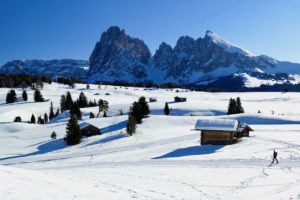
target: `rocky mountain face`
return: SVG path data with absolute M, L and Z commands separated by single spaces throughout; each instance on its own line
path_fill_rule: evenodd
M 69 77 L 79 79 L 86 79 L 89 67 L 88 61 L 82 60 L 62 59 L 58 60 L 53 60 L 14 60 L 3 65 L 0 69 L 0 73 L 13 74 L 23 74 L 42 75 L 46 75 L 51 77 L 60 76 Z
M 100 40 L 96 43 L 95 47 L 88 61 L 68 60 L 54 60 L 46 61 L 40 60 L 14 61 L 6 63 L 0 70 L 3 73 L 19 73 L 36 74 L 54 76 L 58 75 L 62 76 L 79 78 L 92 82 L 104 81 L 111 82 L 117 81 L 131 83 L 145 83 L 151 82 L 159 84 L 168 83 L 175 83 L 181 86 L 206 87 L 220 87 L 224 85 L 225 89 L 232 88 L 229 90 L 240 90 L 244 88 L 250 88 L 259 87 L 263 85 L 288 84 L 300 84 L 300 64 L 279 61 L 273 58 L 263 55 L 255 55 L 250 52 L 227 41 L 218 35 L 208 30 L 204 37 L 195 39 L 188 36 L 181 36 L 174 47 L 164 42 L 160 44 L 154 55 L 151 54 L 146 44 L 140 39 L 131 37 L 118 27 L 114 26 L 102 33 Z
M 201 85 L 211 83 L 222 77 L 235 76 L 240 78 L 251 87 L 248 80 L 250 78 L 256 78 L 258 82 L 267 83 L 268 78 L 262 80 L 261 77 L 270 77 L 266 74 L 279 74 L 272 77 L 272 83 L 276 83 L 276 81 L 283 82 L 282 78 L 282 74 L 288 74 L 286 82 L 294 81 L 295 83 L 299 80 L 290 76 L 291 74 L 300 74 L 300 64 L 296 64 L 287 62 L 281 62 L 264 55 L 257 56 L 225 40 L 211 31 L 207 31 L 204 37 L 196 39 L 187 36 L 183 36 L 179 38 L 174 48 L 164 42 L 163 41 L 152 57 L 149 50 L 142 40 L 128 36 L 124 31 L 117 27 L 112 27 L 103 33 L 100 40 L 96 45 L 94 50 L 90 58 L 90 65 L 89 76 L 91 81 L 110 81 L 141 82 L 150 81 L 156 83 L 176 83 L 182 85 Z
M 147 71 L 147 64 L 151 56 L 151 54 L 148 48 L 143 41 L 136 38 L 133 38 L 125 34 L 125 31 L 120 29 L 119 27 L 110 27 L 107 31 L 102 34 L 100 41 L 96 45 L 89 59 L 90 63 L 90 67 L 89 74 L 91 79 L 104 81 L 119 80 L 123 80 L 125 76 L 127 78 L 123 81 L 135 82 L 139 82 L 144 80 L 148 78 Z

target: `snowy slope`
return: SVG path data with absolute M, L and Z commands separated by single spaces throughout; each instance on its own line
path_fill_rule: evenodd
M 24 199 L 97 199 L 101 198 L 106 199 L 254 199 L 298 199 L 300 194 L 300 112 L 295 109 L 300 103 L 300 93 L 213 93 L 169 90 L 159 89 L 146 90 L 142 88 L 103 86 L 91 85 L 91 90 L 85 90 L 85 85 L 79 84 L 73 89 L 54 83 L 45 85 L 42 94 L 53 101 L 55 107 L 59 106 L 60 95 L 69 90 L 75 100 L 82 90 L 89 99 L 107 99 L 111 105 L 107 118 L 88 119 L 89 112 L 97 113 L 97 107 L 83 109 L 83 122 L 89 122 L 102 129 L 103 135 L 86 138 L 78 145 L 67 147 L 63 141 L 68 115 L 67 111 L 45 125 L 35 125 L 23 123 L 12 123 L 14 116 L 18 114 L 27 121 L 31 114 L 40 115 L 49 111 L 50 102 L 40 103 L 32 103 L 32 91 L 28 91 L 29 99 L 28 103 L 0 104 L 0 185 L 0 199 Z M 225 146 L 200 146 L 199 132 L 193 130 L 197 119 L 237 119 L 250 125 L 255 131 L 250 133 L 251 137 L 241 139 L 237 144 Z M 142 96 L 157 98 L 157 102 L 150 103 L 151 114 L 137 129 L 137 133 L 131 137 L 126 136 L 125 129 L 128 109 L 131 103 Z M 240 96 L 246 113 L 227 116 L 226 111 L 229 99 Z M 279 152 L 279 164 L 268 168 L 274 148 Z M 163 109 L 165 102 L 169 102 L 169 106 L 172 110 L 170 116 L 164 116 Z M 174 96 L 187 97 L 187 102 L 174 103 Z M 0 89 L 1 100 L 3 103 L 7 89 Z M 53 130 L 59 135 L 56 140 L 49 139 Z M 125 115 L 118 115 L 121 108 Z M 107 91 L 112 95 L 106 96 Z M 19 96 L 22 92 L 17 90 Z
M 211 38 L 212 42 L 223 48 L 224 48 L 224 50 L 230 53 L 237 53 L 243 55 L 251 56 L 255 56 L 254 54 L 240 47 L 239 47 L 224 39 L 220 36 L 218 34 L 214 33 L 211 31 L 207 31 L 206 34 L 207 37 Z

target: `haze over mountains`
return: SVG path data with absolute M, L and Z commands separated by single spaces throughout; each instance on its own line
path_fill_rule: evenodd
M 116 81 L 130 83 L 147 83 L 151 82 L 156 84 L 173 83 L 183 86 L 187 85 L 199 87 L 217 87 L 221 86 L 228 90 L 239 90 L 243 88 L 249 88 L 258 87 L 262 85 L 287 84 L 291 85 L 300 83 L 300 64 L 279 61 L 273 58 L 263 55 L 256 55 L 227 41 L 212 31 L 207 31 L 204 37 L 196 39 L 186 36 L 180 37 L 174 47 L 172 47 L 163 41 L 153 56 L 146 44 L 141 40 L 127 35 L 125 31 L 116 26 L 112 26 L 102 34 L 100 39 L 96 44 L 94 49 L 88 61 L 64 60 L 47 61 L 39 60 L 15 61 L 6 63 L 0 70 L 4 73 L 15 73 L 38 74 L 54 76 L 61 75 L 59 76 L 73 77 L 86 80 L 90 82 L 104 81 L 111 82 Z

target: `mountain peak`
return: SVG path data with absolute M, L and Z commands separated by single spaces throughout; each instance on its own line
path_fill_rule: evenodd
M 218 46 L 222 47 L 225 51 L 231 53 L 235 53 L 247 56 L 255 56 L 252 53 L 224 39 L 222 37 L 215 33 L 209 30 L 205 32 L 207 33 L 206 34 L 204 38 L 204 39 L 213 43 L 217 45 Z
M 124 29 L 122 29 L 118 26 L 110 26 L 107 30 L 106 32 L 109 33 L 125 33 Z
M 213 33 L 212 31 L 208 30 L 206 31 L 206 35 L 209 35 Z

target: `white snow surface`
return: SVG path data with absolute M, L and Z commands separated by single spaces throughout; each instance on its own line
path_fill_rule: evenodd
M 206 35 L 211 38 L 213 42 L 219 46 L 224 48 L 227 52 L 232 53 L 236 53 L 249 56 L 255 56 L 254 54 L 240 47 L 239 47 L 224 39 L 220 36 L 217 34 L 210 31 L 207 31 Z
M 217 93 L 193 92 L 185 90 L 153 89 L 107 86 L 90 85 L 91 89 L 87 90 L 85 85 L 77 84 L 74 90 L 64 85 L 53 83 L 47 84 L 41 92 L 45 99 L 53 100 L 54 108 L 59 107 L 60 96 L 70 90 L 73 99 L 77 99 L 82 90 L 89 99 L 106 99 L 109 103 L 108 117 L 89 119 L 89 112 L 97 113 L 99 108 L 95 107 L 81 109 L 84 118 L 79 123 L 90 123 L 100 128 L 103 134 L 83 139 L 80 144 L 67 147 L 63 140 L 69 113 L 64 112 L 47 124 L 43 125 L 11 122 L 17 114 L 25 121 L 30 119 L 31 114 L 38 116 L 49 112 L 50 101 L 41 103 L 33 103 L 33 91 L 27 89 L 29 101 L 10 104 L 5 104 L 5 97 L 8 89 L 0 88 L 0 200 L 29 199 L 89 199 L 162 199 L 166 200 L 171 199 L 300 199 L 300 113 L 299 109 L 300 93 L 259 92 L 245 93 Z M 199 131 L 193 130 L 198 119 L 224 120 L 229 119 L 238 120 L 251 126 L 255 131 L 250 133 L 250 137 L 242 138 L 238 143 L 231 145 L 200 145 Z M 126 136 L 125 130 L 129 106 L 141 96 L 157 98 L 157 102 L 149 103 L 151 113 L 137 127 L 137 131 L 132 137 Z M 240 97 L 246 113 L 235 115 L 226 115 L 229 99 Z M 279 164 L 269 166 L 274 148 L 278 153 Z M 174 103 L 174 96 L 187 96 L 187 102 Z M 162 112 L 166 101 L 172 112 L 167 116 Z M 54 130 L 57 134 L 57 139 L 53 140 L 49 137 Z M 16 89 L 17 96 L 21 96 L 22 90 Z M 119 115 L 121 109 L 125 115 Z M 105 93 L 112 94 L 107 97 Z
M 231 131 L 236 131 L 238 127 L 238 120 L 228 119 L 200 119 L 199 121 L 198 119 L 195 125 L 195 129 L 198 130 L 214 130 Z

